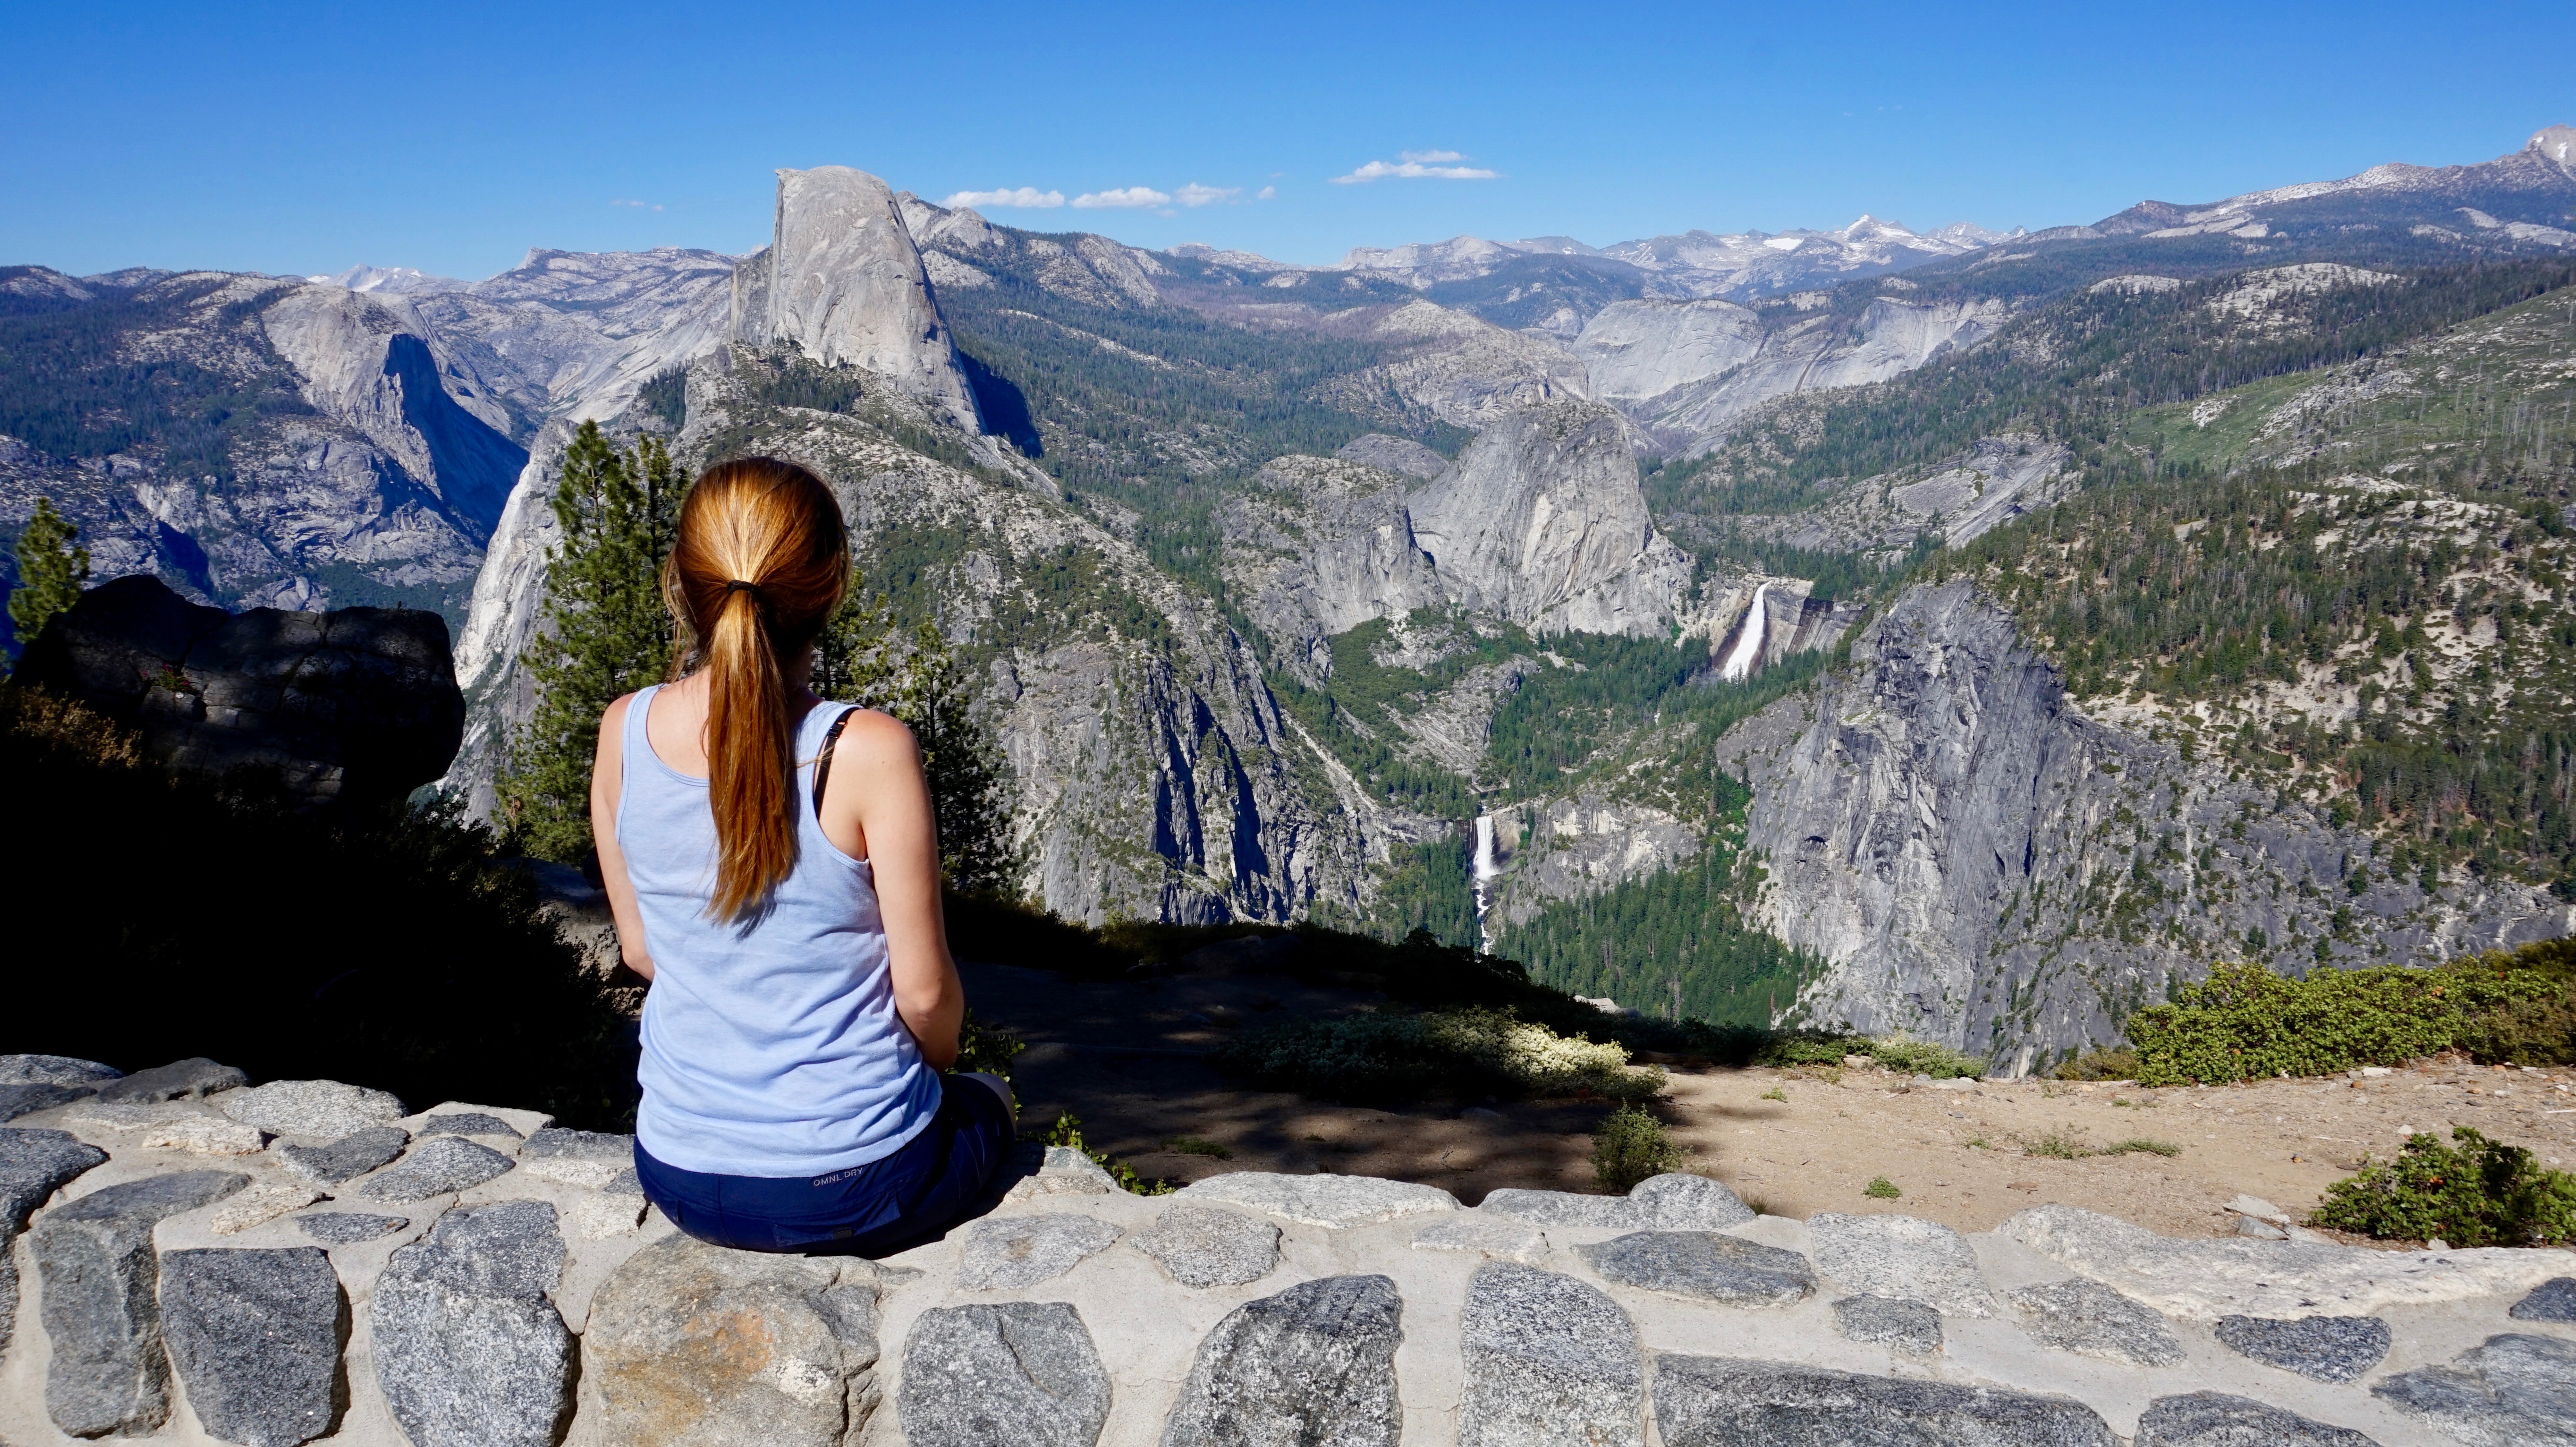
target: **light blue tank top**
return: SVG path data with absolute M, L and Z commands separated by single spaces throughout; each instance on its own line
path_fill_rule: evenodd
M 639 690 L 626 711 L 622 736 L 623 780 L 615 830 L 636 895 L 655 975 L 642 1010 L 638 1142 L 655 1158 L 679 1169 L 712 1174 L 782 1178 L 814 1176 L 864 1165 L 893 1153 L 930 1123 L 941 1087 L 896 1011 L 885 935 L 869 862 L 850 858 L 822 833 L 813 808 L 813 761 L 843 705 L 816 706 L 797 726 L 793 804 L 799 847 L 793 870 L 749 924 L 709 919 L 716 851 L 709 782 L 672 769 L 649 747 L 645 723 L 657 686 Z

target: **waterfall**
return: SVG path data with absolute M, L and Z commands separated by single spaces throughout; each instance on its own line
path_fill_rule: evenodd
M 1720 678 L 1724 681 L 1741 681 L 1748 677 L 1754 665 L 1760 658 L 1766 641 L 1767 623 L 1766 598 L 1768 583 L 1758 585 L 1746 614 L 1739 638 L 1720 668 Z
M 1485 925 L 1489 902 L 1488 882 L 1500 874 L 1496 859 L 1494 820 L 1490 814 L 1480 813 L 1474 821 L 1474 847 L 1472 873 L 1474 902 L 1480 937 L 1480 948 L 1490 952 L 1494 941 L 1491 932 Z

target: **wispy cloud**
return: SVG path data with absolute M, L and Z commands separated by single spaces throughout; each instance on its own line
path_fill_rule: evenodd
M 660 212 L 664 210 L 663 205 L 632 199 L 614 199 L 609 203 L 614 207 L 645 210 Z
M 1255 199 L 1264 201 L 1275 198 L 1277 191 L 1275 186 L 1264 186 L 1256 195 Z
M 948 196 L 941 204 L 948 209 L 963 207 L 999 207 L 1049 209 L 1064 206 L 1065 198 L 1061 191 L 1051 190 L 1042 192 L 1032 187 L 1025 186 L 1011 189 L 961 191 Z
M 1424 178 L 1458 180 L 1496 179 L 1501 174 L 1495 170 L 1456 164 L 1467 159 L 1463 154 L 1447 150 L 1401 151 L 1398 162 L 1371 160 L 1348 174 L 1331 178 L 1334 184 L 1360 184 L 1382 179 Z
M 1193 182 L 1179 187 L 1174 194 L 1183 206 L 1194 208 L 1233 200 L 1241 195 L 1241 187 L 1212 187 Z
M 1168 205 L 1174 197 L 1144 185 L 1077 195 L 1070 205 L 1083 209 L 1140 209 Z

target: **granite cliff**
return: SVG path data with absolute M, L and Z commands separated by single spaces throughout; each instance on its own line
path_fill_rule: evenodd
M 1970 582 L 1910 588 L 1853 642 L 1850 666 L 1727 733 L 1716 752 L 1753 786 L 1747 841 L 1769 870 L 1755 921 L 1829 963 L 1799 996 L 1794 1018 L 1879 1033 L 1901 1029 L 2024 1069 L 2087 1043 L 2115 1039 L 2119 1019 L 2259 939 L 2293 972 L 2318 962 L 2426 961 L 2576 930 L 2576 911 L 2544 890 L 2452 870 L 2433 886 L 2383 870 L 2348 888 L 2377 846 L 2309 805 L 2090 716 L 2069 697 L 2062 675 Z

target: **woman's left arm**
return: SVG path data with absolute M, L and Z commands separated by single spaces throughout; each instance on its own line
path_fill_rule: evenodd
M 935 818 L 917 744 L 903 723 L 875 710 L 853 713 L 836 746 L 837 762 L 827 781 L 821 821 L 827 836 L 850 854 L 869 859 L 888 945 L 893 990 L 898 1013 L 929 1064 L 944 1071 L 956 1062 L 965 1007 L 964 991 L 946 941 Z

